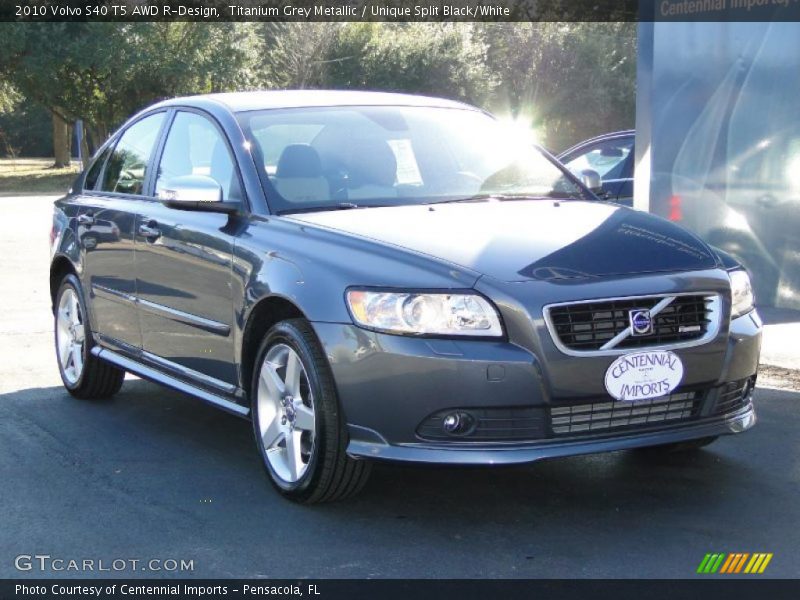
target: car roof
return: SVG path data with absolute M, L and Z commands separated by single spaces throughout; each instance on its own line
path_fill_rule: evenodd
M 208 106 L 209 102 L 224 106 L 232 113 L 268 109 L 312 107 L 349 106 L 417 106 L 481 110 L 475 107 L 456 101 L 433 97 L 395 93 L 360 91 L 322 90 L 275 90 L 271 91 L 256 91 L 221 93 L 180 97 L 161 102 L 156 106 L 185 106 L 201 108 Z

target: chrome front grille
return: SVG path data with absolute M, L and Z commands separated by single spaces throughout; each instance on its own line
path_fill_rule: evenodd
M 568 354 L 589 354 L 602 352 L 617 353 L 626 350 L 653 347 L 692 345 L 706 341 L 715 335 L 719 324 L 719 297 L 712 294 L 681 294 L 596 300 L 545 306 L 545 317 L 548 328 L 559 349 Z M 633 335 L 630 319 L 631 312 L 642 309 L 650 311 L 652 322 L 652 332 L 642 335 Z
M 600 432 L 630 427 L 640 427 L 652 424 L 662 424 L 685 420 L 699 415 L 702 397 L 699 392 L 691 391 L 658 398 L 631 402 L 608 401 L 551 408 L 551 427 L 554 434 L 559 435 L 575 433 Z

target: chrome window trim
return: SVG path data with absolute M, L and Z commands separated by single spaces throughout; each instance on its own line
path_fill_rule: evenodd
M 577 357 L 598 356 L 617 356 L 639 351 L 658 350 L 669 350 L 694 347 L 706 344 L 712 340 L 718 335 L 722 319 L 722 301 L 719 293 L 704 291 L 687 292 L 654 294 L 599 298 L 564 302 L 548 304 L 543 307 L 544 322 L 551 338 L 558 350 L 564 354 Z M 704 297 L 708 301 L 708 313 L 710 320 L 708 329 L 704 335 L 697 339 L 684 342 L 619 349 L 573 350 L 564 345 L 557 334 L 555 326 L 552 321 L 550 311 L 556 307 L 622 300 L 648 299 L 659 298 L 663 299 L 698 295 Z

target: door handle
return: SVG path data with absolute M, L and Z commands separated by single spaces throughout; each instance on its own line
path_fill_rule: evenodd
M 139 226 L 138 231 L 139 235 L 151 241 L 156 239 L 161 236 L 161 232 L 158 228 L 156 223 L 151 221 L 151 222 L 147 224 L 143 224 Z
M 92 213 L 84 213 L 86 214 L 81 214 L 77 217 L 77 221 L 79 225 L 81 225 L 89 227 L 95 224 L 95 220 Z

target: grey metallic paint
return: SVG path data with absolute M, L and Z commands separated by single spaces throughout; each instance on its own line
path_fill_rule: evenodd
M 227 135 L 238 165 L 247 200 L 238 213 L 230 215 L 173 210 L 153 200 L 81 191 L 81 179 L 70 194 L 56 202 L 54 262 L 67 259 L 83 283 L 99 355 L 128 370 L 196 396 L 242 416 L 249 414 L 242 343 L 251 315 L 260 303 L 277 297 L 295 306 L 312 324 L 330 363 L 351 437 L 349 453 L 360 456 L 431 462 L 484 463 L 528 461 L 543 457 L 621 448 L 741 431 L 755 423 L 751 406 L 738 415 L 650 432 L 636 432 L 599 439 L 516 443 L 483 447 L 424 443 L 415 436 L 417 425 L 432 412 L 451 407 L 548 406 L 555 402 L 574 402 L 604 394 L 603 376 L 614 356 L 570 357 L 559 351 L 547 329 L 542 311 L 547 304 L 587 299 L 700 291 L 719 294 L 723 317 L 716 337 L 703 345 L 675 350 L 685 364 L 684 386 L 711 386 L 756 374 L 762 328 L 755 312 L 730 321 L 729 257 L 719 255 L 693 235 L 657 217 L 602 203 L 542 201 L 379 208 L 280 216 L 272 215 L 242 131 L 223 96 L 171 100 L 152 109 L 171 111 L 184 107 L 212 118 Z M 343 297 L 350 286 L 405 289 L 474 290 L 490 298 L 500 312 L 507 337 L 498 340 L 429 339 L 372 332 L 354 326 Z M 119 240 L 101 240 L 89 249 L 77 236 L 77 217 L 89 211 L 121 225 Z M 606 247 L 627 223 L 647 228 L 647 236 L 616 240 L 640 249 L 622 272 L 614 272 L 615 257 Z M 416 97 L 334 94 L 354 103 L 426 102 Z M 162 237 L 150 242 L 135 233 L 140 222 L 160 226 Z M 481 235 L 478 253 L 469 238 Z M 675 263 L 675 245 L 686 249 Z M 321 103 L 321 95 L 300 94 Z

